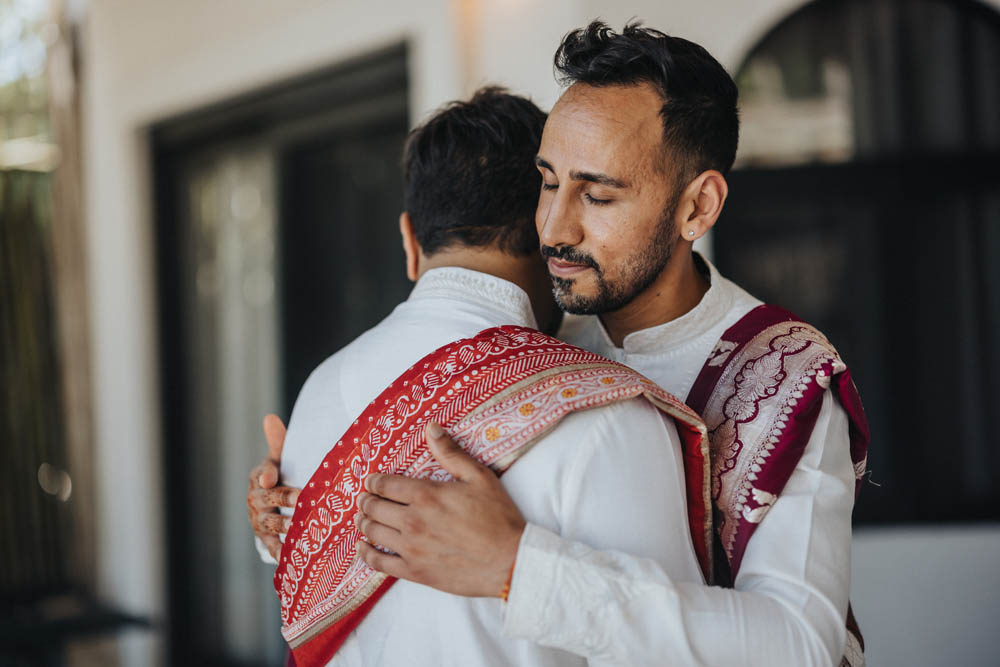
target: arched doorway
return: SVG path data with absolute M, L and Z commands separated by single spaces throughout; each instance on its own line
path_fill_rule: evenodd
M 855 515 L 861 521 L 940 521 L 1000 518 L 1000 457 L 988 419 L 1000 411 L 1000 262 L 1000 169 L 1000 14 L 978 3 L 923 0 L 819 0 L 788 16 L 755 46 L 736 73 L 742 100 L 743 128 L 737 170 L 732 174 L 730 199 L 715 239 L 716 259 L 722 271 L 762 299 L 788 307 L 825 330 L 853 370 L 872 423 L 871 476 Z

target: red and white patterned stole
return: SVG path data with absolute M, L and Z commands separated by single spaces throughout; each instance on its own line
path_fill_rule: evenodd
M 818 417 L 824 392 L 829 388 L 848 414 L 851 456 L 855 470 L 857 495 L 865 470 L 870 431 L 860 398 L 846 366 L 824 335 L 789 312 L 776 306 L 762 305 L 751 311 L 722 335 L 692 388 L 686 403 L 703 417 L 708 427 L 711 450 L 711 488 L 716 536 L 726 559 L 716 558 L 716 578 L 727 584 L 735 578 L 748 543 L 764 516 L 779 496 L 803 454 Z M 864 649 L 860 634 L 849 609 L 848 627 L 857 643 L 858 655 Z M 864 658 L 860 657 L 844 656 L 848 664 L 858 666 Z M 849 633 L 848 654 L 852 647 Z
M 708 441 L 704 423 L 692 410 L 634 370 L 524 327 L 505 326 L 488 330 L 438 349 L 410 368 L 377 397 L 331 449 L 301 493 L 273 580 L 281 603 L 284 636 L 298 665 L 325 665 L 395 579 L 370 569 L 356 554 L 355 544 L 361 537 L 352 521 L 363 478 L 372 473 L 394 473 L 416 478 L 446 480 L 451 478 L 434 460 L 425 445 L 423 428 L 430 419 L 441 423 L 464 449 L 500 475 L 563 417 L 571 412 L 642 396 L 675 420 L 682 444 L 688 484 L 688 507 L 695 548 L 706 576 L 711 570 L 711 507 L 708 489 Z

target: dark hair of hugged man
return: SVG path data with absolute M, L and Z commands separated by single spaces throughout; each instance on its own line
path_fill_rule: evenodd
M 660 113 L 664 126 L 664 149 L 666 161 L 675 160 L 679 168 L 675 173 L 678 180 L 684 184 L 705 170 L 714 169 L 725 175 L 734 162 L 738 141 L 739 127 L 736 84 L 720 63 L 699 45 L 635 23 L 628 23 L 619 35 L 602 21 L 594 21 L 586 27 L 567 33 L 556 52 L 554 62 L 558 79 L 564 85 L 580 83 L 596 87 L 635 85 L 649 82 L 664 100 Z
M 519 257 L 538 252 L 539 243 L 534 220 L 541 178 L 532 164 L 539 145 L 546 116 L 531 100 L 511 94 L 501 87 L 484 87 L 468 101 L 452 102 L 410 133 L 404 149 L 404 205 L 411 218 L 415 234 L 423 252 L 428 256 L 455 244 L 473 247 L 494 246 L 508 254 Z

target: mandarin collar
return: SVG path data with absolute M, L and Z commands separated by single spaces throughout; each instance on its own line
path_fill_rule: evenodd
M 514 283 L 490 274 L 458 267 L 441 267 L 429 270 L 421 276 L 412 291 L 408 300 L 417 300 L 431 298 L 442 298 L 469 301 L 496 312 L 498 321 L 510 324 L 534 328 L 538 328 L 529 297 L 525 291 Z
M 710 284 L 709 288 L 695 307 L 683 315 L 670 321 L 648 328 L 632 332 L 625 337 L 621 348 L 617 348 L 612 342 L 599 318 L 597 322 L 600 335 L 608 348 L 624 351 L 625 355 L 659 355 L 668 354 L 695 340 L 719 322 L 733 306 L 734 297 L 730 282 L 723 278 L 712 263 L 696 254 L 696 262 L 700 261 L 704 264 Z

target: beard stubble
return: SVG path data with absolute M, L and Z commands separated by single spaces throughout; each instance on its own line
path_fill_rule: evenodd
M 590 255 L 573 247 L 556 248 L 542 245 L 541 255 L 588 266 L 596 273 L 597 293 L 591 296 L 573 295 L 572 288 L 576 280 L 552 276 L 553 294 L 560 308 L 567 313 L 585 315 L 613 312 L 624 307 L 650 286 L 666 267 L 670 260 L 675 241 L 673 219 L 677 203 L 675 198 L 666 208 L 657 224 L 653 236 L 641 251 L 628 257 L 624 262 L 629 265 L 625 275 L 614 281 L 608 280 L 603 267 Z

